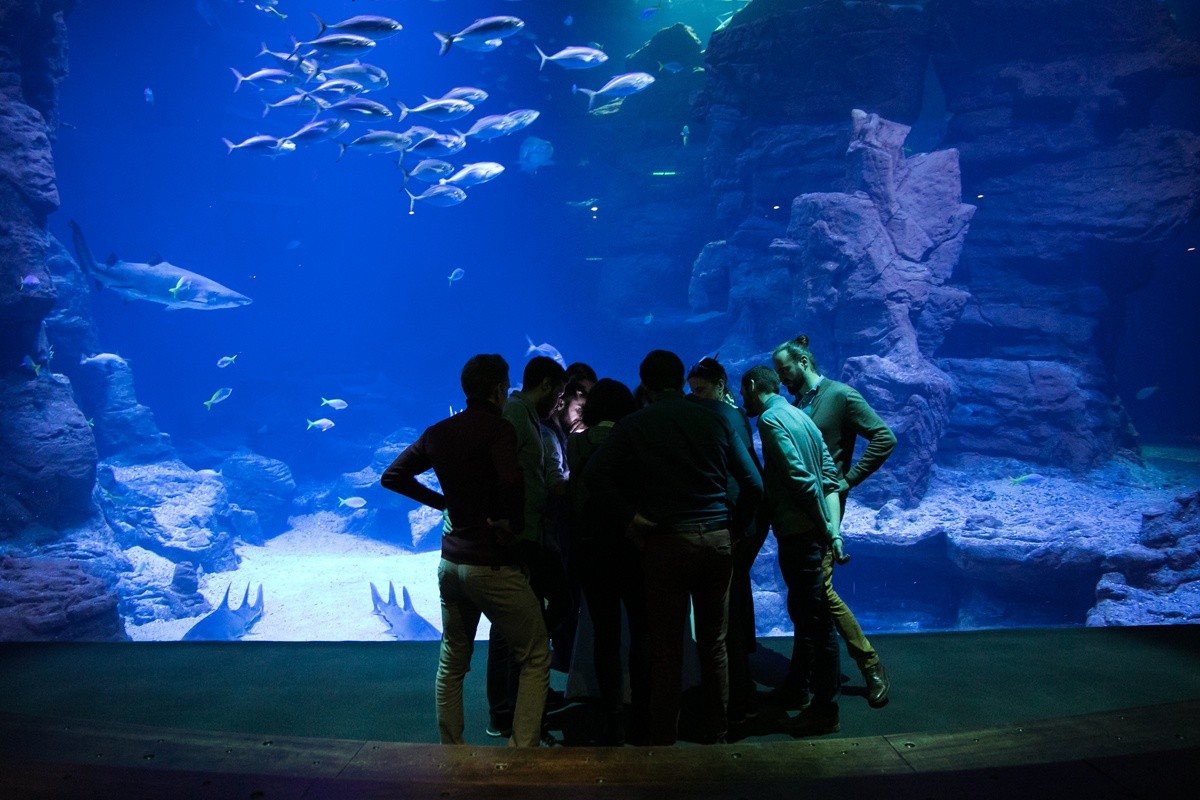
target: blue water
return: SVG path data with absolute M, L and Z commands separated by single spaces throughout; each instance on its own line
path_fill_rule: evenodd
M 61 88 L 61 126 L 54 151 L 63 208 L 51 221 L 51 231 L 68 242 L 67 219 L 78 220 L 98 260 L 110 253 L 144 262 L 153 255 L 201 273 L 253 298 L 249 307 L 211 311 L 175 311 L 101 291 L 94 300 L 102 348 L 131 360 L 140 398 L 193 461 L 203 461 L 204 446 L 222 450 L 241 444 L 288 461 L 300 477 L 362 466 L 361 450 L 343 451 L 341 442 L 367 442 L 404 424 L 422 427 L 462 403 L 457 371 L 474 352 L 500 352 L 509 360 L 518 383 L 529 336 L 632 383 L 643 346 L 625 346 L 610 333 L 592 299 L 601 262 L 587 261 L 598 241 L 589 226 L 603 222 L 567 202 L 601 196 L 612 167 L 591 161 L 577 134 L 591 123 L 584 95 L 571 93 L 572 84 L 594 88 L 624 70 L 622 60 L 661 28 L 677 22 L 692 23 L 703 40 L 734 3 L 665 3 L 646 21 L 643 2 L 288 2 L 278 4 L 287 21 L 256 9 L 253 3 L 212 0 L 159 4 L 119 0 L 81 3 L 69 17 L 70 76 Z M 507 169 L 497 180 L 468 190 L 469 200 L 453 209 L 418 204 L 412 216 L 393 157 L 350 152 L 339 163 L 335 144 L 319 143 L 276 158 L 240 151 L 228 154 L 221 138 L 237 142 L 258 133 L 286 136 L 308 120 L 275 111 L 263 119 L 261 93 L 246 84 L 235 94 L 231 66 L 244 74 L 274 64 L 256 56 L 263 41 L 274 50 L 290 50 L 289 36 L 309 39 L 318 31 L 310 10 L 332 23 L 359 13 L 392 15 L 405 27 L 361 59 L 387 69 L 392 85 L 370 97 L 413 105 L 460 85 L 478 86 L 491 95 L 471 116 L 445 125 L 414 117 L 354 123 L 345 140 L 373 128 L 402 130 L 413 124 L 464 131 L 479 116 L 532 107 L 541 117 L 522 132 L 489 142 L 474 140 L 452 162 L 498 161 Z M 456 47 L 440 58 L 433 30 L 457 32 L 481 16 L 510 13 L 526 20 L 525 29 L 494 52 L 474 53 Z M 594 70 L 539 69 L 534 42 L 549 54 L 567 45 L 602 44 L 611 60 Z M 518 169 L 519 146 L 530 135 L 552 142 L 554 163 L 533 174 Z M 306 431 L 306 420 L 331 415 L 319 398 L 340 396 L 351 404 L 326 436 Z M 226 385 L 234 395 L 209 413 L 201 403 Z M 217 358 L 241 352 L 235 367 L 217 369 Z M 686 342 L 661 342 L 692 357 Z M 456 268 L 466 275 L 450 287 L 447 277 Z

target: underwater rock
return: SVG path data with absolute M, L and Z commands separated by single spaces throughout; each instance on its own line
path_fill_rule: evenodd
M 22 370 L 0 373 L 0 416 L 5 421 L 0 427 L 0 539 L 15 535 L 27 526 L 37 524 L 60 530 L 80 522 L 96 512 L 91 496 L 96 474 L 96 446 L 91 429 L 72 399 L 70 384 L 64 376 L 43 373 L 39 376 Z
M 220 480 L 224 483 L 230 502 L 236 504 L 242 511 L 254 511 L 263 530 L 260 534 L 268 537 L 284 531 L 291 508 L 292 500 L 296 493 L 296 485 L 289 466 L 283 462 L 245 450 L 228 457 L 219 466 Z M 256 541 L 249 538 L 239 528 L 239 533 L 248 541 Z
M 130 462 L 149 463 L 173 456 L 174 452 L 167 435 L 159 431 L 149 408 L 139 403 L 135 394 L 133 373 L 127 361 L 115 356 L 80 364 L 78 371 L 80 375 L 78 391 L 84 413 L 90 415 L 100 457 L 105 459 L 117 457 Z
M 197 566 L 191 562 L 176 563 L 135 545 L 124 552 L 131 564 L 129 571 L 120 576 L 118 587 L 121 599 L 120 610 L 127 623 L 136 626 L 159 620 L 171 620 L 197 616 L 211 610 L 211 605 L 198 591 Z
M 210 572 L 236 568 L 238 560 L 233 548 L 234 541 L 228 496 L 221 482 L 195 472 L 179 461 L 163 461 L 149 464 L 102 463 L 97 474 L 103 512 L 125 548 L 140 547 L 174 562 L 192 561 Z
M 1110 555 L 1104 565 L 1112 570 L 1104 574 L 1096 586 L 1096 605 L 1088 612 L 1087 625 L 1130 625 L 1163 624 L 1200 621 L 1200 491 L 1175 498 L 1168 509 L 1144 513 L 1137 539 L 1140 546 Z
M 128 641 L 122 621 L 117 612 L 118 600 L 116 593 L 107 588 L 103 580 L 88 573 L 78 564 L 68 560 L 52 558 L 17 558 L 2 556 L 0 560 L 0 641 Z

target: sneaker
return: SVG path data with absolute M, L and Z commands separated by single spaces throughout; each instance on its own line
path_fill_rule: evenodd
M 496 725 L 489 724 L 485 730 L 486 735 L 493 738 L 510 738 L 512 735 L 512 729 Z

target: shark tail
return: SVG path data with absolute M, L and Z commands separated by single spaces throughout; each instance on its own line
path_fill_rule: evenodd
M 439 56 L 444 56 L 452 46 L 454 39 L 453 35 L 435 31 L 434 34 L 440 42 Z
M 549 58 L 540 48 L 536 43 L 535 45 L 535 49 L 540 57 L 541 61 L 539 67 L 539 72 L 543 69 L 545 64 Z
M 316 37 L 322 36 L 328 28 L 328 25 L 314 12 L 310 12 L 317 23 L 319 27 Z

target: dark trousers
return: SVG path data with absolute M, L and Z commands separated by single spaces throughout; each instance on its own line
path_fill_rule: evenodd
M 646 742 L 648 735 L 648 708 L 650 665 L 647 651 L 646 608 L 640 555 L 632 542 L 621 535 L 608 540 L 589 540 L 576 543 L 575 550 L 582 587 L 593 629 L 593 665 L 600 694 L 604 732 L 602 736 L 612 739 L 624 738 L 620 718 L 623 706 L 623 679 L 626 666 L 621 657 L 623 606 L 628 620 L 630 637 L 628 670 L 630 683 L 631 707 L 629 739 L 634 742 Z
M 729 529 L 722 528 L 705 532 L 655 532 L 646 536 L 643 554 L 644 580 L 651 667 L 650 694 L 650 744 L 669 745 L 677 740 L 682 674 L 683 649 L 681 633 L 687 624 L 689 598 L 694 612 L 696 641 L 700 664 L 705 740 L 722 741 L 727 733 L 728 665 L 726 647 L 728 594 L 732 569 L 732 558 Z
M 788 589 L 787 608 L 794 627 L 793 653 L 785 686 L 796 691 L 811 691 L 813 709 L 820 710 L 836 705 L 840 694 L 840 654 L 822 571 L 822 562 L 825 548 L 811 536 L 778 536 L 778 564 Z

